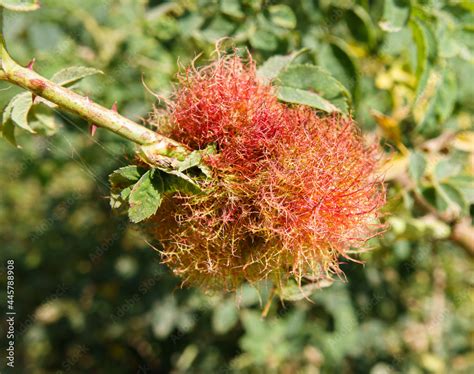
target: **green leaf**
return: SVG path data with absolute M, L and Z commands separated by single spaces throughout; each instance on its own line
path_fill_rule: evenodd
M 242 18 L 246 15 L 242 12 L 240 1 L 238 0 L 222 0 L 220 5 L 221 11 L 222 13 L 232 17 L 234 17 L 238 19 Z
M 347 114 L 349 111 L 350 95 L 346 88 L 329 73 L 321 67 L 310 65 L 294 65 L 289 67 L 278 75 L 278 83 L 280 86 L 278 90 L 278 96 L 280 100 L 287 102 L 306 105 L 328 112 L 340 111 Z
M 62 86 L 68 87 L 74 84 L 80 80 L 86 77 L 97 74 L 103 74 L 103 72 L 97 69 L 88 67 L 80 66 L 73 67 L 69 67 L 61 70 L 54 74 L 50 80 Z
M 35 131 L 29 126 L 28 121 L 28 114 L 33 104 L 32 99 L 32 94 L 28 92 L 24 92 L 15 96 L 10 102 L 5 111 L 9 110 L 9 116 L 4 117 L 4 121 L 11 119 L 15 124 L 31 133 L 35 133 Z
M 109 181 L 112 186 L 117 187 L 125 187 L 138 181 L 145 172 L 145 169 L 135 165 L 130 165 L 118 169 L 109 175 Z
M 225 37 L 233 33 L 235 27 L 233 23 L 229 22 L 225 17 L 219 16 L 215 16 L 206 28 L 206 29 L 201 32 L 201 34 L 207 42 L 214 42 L 221 38 Z
M 253 48 L 271 52 L 275 50 L 278 46 L 278 41 L 276 35 L 268 31 L 264 30 L 258 30 L 251 35 L 249 42 Z
M 467 204 L 463 197 L 463 194 L 454 186 L 450 184 L 446 183 L 442 183 L 435 186 L 435 189 L 437 193 L 436 203 L 436 207 L 441 211 L 445 211 L 450 207 L 458 210 L 464 212 L 466 211 Z
M 134 165 L 129 165 L 116 170 L 109 175 L 109 183 L 111 184 L 110 205 L 112 209 L 117 209 L 128 208 L 129 204 L 129 197 L 132 190 L 133 186 L 146 171 L 145 169 Z
M 219 334 L 224 334 L 234 327 L 238 320 L 239 316 L 237 308 L 235 302 L 232 300 L 227 300 L 218 304 L 213 313 L 212 322 L 213 330 Z
M 192 179 L 182 173 L 176 174 L 172 172 L 162 172 L 161 176 L 163 183 L 164 188 L 163 189 L 164 192 L 181 192 L 191 194 L 195 194 L 201 191 L 197 185 L 192 181 Z
M 412 31 L 413 40 L 414 40 L 416 48 L 417 63 L 416 67 L 417 87 L 417 100 L 425 89 L 427 82 L 428 84 L 429 72 L 436 55 L 436 41 L 428 24 L 423 20 L 417 17 L 412 17 L 409 22 L 409 25 Z
M 283 101 L 291 103 L 309 106 L 329 113 L 336 112 L 340 110 L 329 101 L 317 94 L 309 91 L 285 86 L 283 86 L 278 88 L 278 98 Z
M 324 68 L 348 90 L 352 93 L 354 100 L 358 100 L 359 92 L 359 78 L 361 74 L 357 65 L 356 61 L 349 52 L 350 49 L 345 41 L 331 36 L 330 43 L 323 44 L 317 52 L 317 60 L 319 65 Z
M 178 169 L 179 172 L 182 172 L 194 167 L 198 166 L 201 162 L 202 160 L 202 156 L 200 151 L 193 151 L 182 162 L 180 162 Z
M 306 48 L 288 55 L 277 55 L 273 56 L 268 59 L 258 68 L 257 72 L 257 76 L 263 83 L 267 84 L 274 80 L 283 70 L 285 68 L 299 55 L 309 50 Z
M 446 182 L 450 185 L 456 188 L 462 195 L 467 204 L 474 204 L 474 176 L 470 175 L 457 175 L 459 176 L 454 176 L 447 179 Z
M 268 8 L 269 13 L 271 22 L 280 27 L 288 29 L 295 29 L 297 22 L 295 15 L 290 7 L 286 5 L 282 4 L 274 5 Z
M 0 7 L 3 7 L 9 10 L 16 11 L 33 11 L 39 9 L 40 5 L 39 0 L 0 0 Z
M 384 7 L 382 19 L 379 21 L 379 25 L 384 31 L 389 32 L 397 32 L 401 30 L 406 24 L 408 20 L 410 15 L 411 5 L 409 0 L 384 0 Z
M 410 176 L 414 182 L 418 184 L 420 179 L 421 179 L 425 172 L 427 164 L 427 162 L 424 156 L 421 152 L 415 151 L 410 154 L 409 159 L 409 164 L 408 169 Z
M 16 140 L 15 133 L 15 126 L 11 119 L 9 119 L 4 122 L 3 123 L 1 127 L 1 133 L 3 138 L 4 138 L 15 147 L 18 147 Z
M 145 173 L 133 187 L 130 194 L 129 201 L 130 207 L 128 212 L 130 220 L 135 223 L 138 223 L 155 214 L 161 203 L 164 190 L 164 184 L 162 179 L 160 173 L 153 171 L 155 170 L 150 170 Z
M 52 136 L 58 131 L 59 125 L 54 113 L 50 108 L 44 105 L 34 105 L 31 110 L 28 117 L 28 122 L 30 126 L 37 134 L 45 136 Z
M 415 102 L 414 116 L 418 123 L 417 130 L 421 133 L 428 136 L 433 136 L 439 133 L 440 127 L 450 116 L 454 109 L 457 98 L 457 81 L 454 72 L 447 70 L 442 74 L 435 72 L 433 68 L 431 76 L 434 78 L 433 82 L 425 85 L 425 89 Z
M 442 182 L 446 179 L 455 176 L 461 172 L 464 164 L 467 160 L 464 152 L 455 152 L 448 157 L 441 160 L 437 163 L 434 169 L 434 177 L 437 182 Z
M 367 43 L 371 47 L 374 45 L 376 36 L 375 35 L 375 27 L 370 16 L 362 6 L 356 5 L 348 11 L 346 17 L 346 21 L 347 25 L 351 32 L 357 40 Z

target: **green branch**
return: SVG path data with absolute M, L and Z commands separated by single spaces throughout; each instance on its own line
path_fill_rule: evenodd
M 2 58 L 4 70 L 0 72 L 0 79 L 4 80 L 21 87 L 57 105 L 62 109 L 78 115 L 89 122 L 95 125 L 109 130 L 119 135 L 140 145 L 152 145 L 157 154 L 180 159 L 184 158 L 189 152 L 184 146 L 177 142 L 153 131 L 126 118 L 114 111 L 103 107 L 91 101 L 88 97 L 82 96 L 69 89 L 59 85 L 45 78 L 28 68 L 22 67 L 15 63 L 11 60 L 6 63 L 5 58 Z

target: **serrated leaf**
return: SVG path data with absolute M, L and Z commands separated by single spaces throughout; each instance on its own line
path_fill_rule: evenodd
M 309 49 L 303 49 L 288 55 L 277 55 L 273 56 L 268 59 L 258 68 L 257 72 L 257 76 L 263 83 L 267 84 L 274 80 L 283 69 L 287 67 L 297 56 Z
M 426 169 L 427 163 L 427 162 L 424 156 L 421 152 L 415 151 L 410 154 L 409 159 L 409 164 L 408 169 L 410 176 L 414 182 L 418 184 Z
M 179 172 L 182 172 L 191 168 L 197 166 L 201 163 L 202 159 L 201 153 L 198 151 L 193 151 L 182 162 L 180 162 L 178 169 Z
M 110 204 L 111 208 L 116 210 L 128 207 L 128 200 L 133 186 L 140 178 L 146 171 L 144 168 L 139 167 L 135 165 L 130 165 L 118 169 L 109 175 L 109 182 L 111 185 Z
M 317 94 L 309 91 L 290 87 L 283 86 L 278 88 L 278 98 L 283 101 L 290 103 L 305 105 L 318 109 L 322 110 L 329 113 L 341 111 L 329 101 Z
M 384 7 L 382 19 L 379 21 L 379 25 L 384 31 L 389 32 L 397 32 L 401 30 L 403 26 L 405 26 L 409 18 L 411 5 L 409 0 L 384 0 Z
M 294 65 L 289 67 L 278 75 L 278 82 L 280 86 L 278 90 L 278 96 L 280 100 L 292 103 L 307 105 L 328 112 L 339 111 L 345 113 L 349 113 L 349 99 L 350 95 L 346 88 L 328 72 L 320 67 L 309 65 Z
M 286 5 L 282 4 L 273 5 L 268 8 L 269 13 L 271 22 L 276 25 L 280 27 L 288 29 L 292 29 L 296 27 L 297 21 L 295 15 L 290 7 Z
M 86 77 L 98 74 L 103 74 L 103 72 L 97 69 L 89 67 L 79 66 L 69 67 L 61 70 L 54 74 L 51 81 L 65 87 L 70 86 L 76 83 L 80 80 Z
M 133 187 L 130 193 L 129 200 L 130 207 L 128 211 L 129 218 L 132 222 L 137 223 L 142 221 L 156 213 L 157 210 L 161 204 L 164 190 L 164 184 L 161 175 L 153 170 L 150 170 L 143 174 L 137 183 Z
M 11 107 L 10 118 L 15 124 L 24 129 L 32 133 L 36 132 L 29 126 L 28 121 L 28 114 L 33 104 L 32 100 L 32 96 L 30 92 L 25 92 L 15 96 L 11 101 Z
M 198 193 L 201 191 L 197 185 L 193 181 L 191 178 L 182 173 L 176 172 L 177 173 L 171 172 L 164 172 L 160 174 L 163 181 L 164 188 L 163 192 L 180 192 L 192 194 Z
M 40 5 L 39 0 L 0 0 L 0 7 L 3 7 L 9 10 L 16 11 L 33 11 L 39 9 Z
M 118 169 L 109 175 L 109 181 L 112 186 L 117 187 L 121 187 L 128 186 L 138 181 L 145 172 L 145 169 L 135 165 L 129 165 Z

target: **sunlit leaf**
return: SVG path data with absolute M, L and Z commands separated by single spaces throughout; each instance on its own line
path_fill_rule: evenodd
M 282 4 L 273 5 L 268 8 L 269 13 L 271 21 L 276 25 L 284 28 L 291 29 L 295 28 L 297 21 L 295 16 L 292 10 L 289 6 Z
M 382 18 L 379 22 L 379 26 L 385 31 L 390 32 L 397 32 L 401 30 L 403 26 L 407 23 L 410 13 L 410 0 L 384 0 L 384 9 Z
M 70 86 L 76 83 L 82 79 L 89 76 L 97 74 L 104 74 L 100 70 L 93 68 L 81 66 L 77 66 L 73 67 L 69 67 L 61 70 L 54 74 L 50 80 L 62 86 Z
M 129 217 L 132 222 L 137 223 L 146 219 L 155 213 L 161 204 L 164 190 L 164 184 L 160 174 L 153 171 L 152 169 L 143 174 L 137 183 L 133 187 L 130 193 L 129 201 L 130 207 L 128 211 Z
M 320 67 L 311 65 L 293 65 L 282 71 L 278 76 L 278 96 L 280 100 L 287 102 L 311 106 L 318 109 L 328 112 L 332 112 L 339 111 L 345 113 L 349 113 L 350 95 L 343 85 L 339 82 L 326 71 Z
M 31 11 L 36 10 L 40 7 L 40 3 L 39 0 L 0 0 L 0 7 L 3 7 L 9 10 L 16 11 Z

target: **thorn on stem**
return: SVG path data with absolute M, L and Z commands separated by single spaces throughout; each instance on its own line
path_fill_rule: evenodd
M 97 128 L 98 127 L 94 124 L 90 124 L 89 131 L 91 136 L 93 137 L 95 135 Z
M 97 129 L 97 125 L 93 123 L 89 123 L 89 132 L 92 137 L 95 135 Z M 85 98 L 87 102 L 92 103 L 92 101 L 87 95 Z
M 33 70 L 33 67 L 35 63 L 36 59 L 34 58 L 27 64 L 27 68 L 30 70 Z
M 112 111 L 117 112 L 118 112 L 117 105 L 117 101 L 115 101 L 112 106 L 111 109 Z

